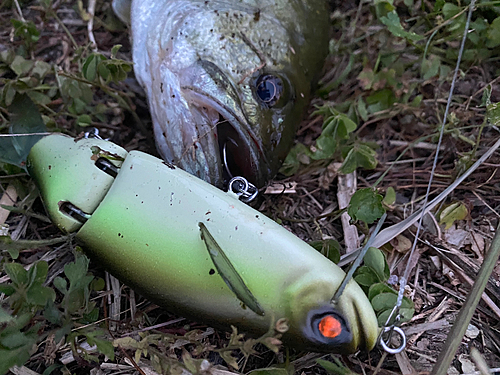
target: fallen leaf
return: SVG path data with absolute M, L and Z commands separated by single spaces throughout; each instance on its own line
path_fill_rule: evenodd
M 410 250 L 412 246 L 412 242 L 409 239 L 402 235 L 398 235 L 398 236 L 391 240 L 390 243 L 393 247 L 394 249 L 400 253 L 404 254 Z

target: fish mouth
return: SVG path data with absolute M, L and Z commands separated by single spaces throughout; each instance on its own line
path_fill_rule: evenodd
M 197 166 L 186 166 L 190 172 L 218 187 L 224 187 L 231 178 L 237 176 L 243 177 L 253 184 L 259 187 L 265 183 L 265 179 L 270 173 L 270 168 L 265 153 L 263 142 L 254 132 L 243 110 L 238 91 L 225 74 L 214 64 L 207 61 L 201 60 L 185 71 L 181 81 L 181 88 L 182 94 L 188 105 L 195 128 L 190 131 L 196 135 L 195 151 L 198 160 L 189 162 Z M 205 165 L 198 165 L 202 159 Z
M 217 175 L 221 176 L 225 182 L 236 176 L 241 176 L 254 184 L 260 184 L 261 178 L 259 167 L 265 157 L 263 152 L 262 143 L 251 130 L 246 120 L 235 114 L 233 109 L 222 105 L 216 98 L 189 88 L 193 107 L 191 111 L 199 111 L 200 117 L 204 119 L 202 124 L 213 124 L 208 127 L 198 124 L 200 133 L 200 141 L 207 160 L 214 160 L 213 156 L 207 153 L 217 153 Z M 212 133 L 212 137 L 207 135 Z
M 236 176 L 241 176 L 253 183 L 257 183 L 258 177 L 255 172 L 255 155 L 252 155 L 254 150 L 248 147 L 247 143 L 242 136 L 236 129 L 236 127 L 227 120 L 221 114 L 216 128 L 217 134 L 217 138 L 223 169 L 223 176 L 225 180 L 229 180 Z M 254 139 L 250 137 L 246 139 Z

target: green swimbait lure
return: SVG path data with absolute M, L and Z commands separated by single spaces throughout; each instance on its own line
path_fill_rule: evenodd
M 375 313 L 361 288 L 352 279 L 334 306 L 329 302 L 346 274 L 341 269 L 307 244 L 270 219 L 240 201 L 233 192 L 226 193 L 182 170 L 147 154 L 134 151 L 128 152 L 113 143 L 98 139 L 75 139 L 62 135 L 49 135 L 37 142 L 30 152 L 27 163 L 29 172 L 39 187 L 43 201 L 52 220 L 64 232 L 74 232 L 89 254 L 113 274 L 151 300 L 170 311 L 225 329 L 233 325 L 254 335 L 267 332 L 272 322 L 286 318 L 290 327 L 283 337 L 285 344 L 313 351 L 343 353 L 355 352 L 359 347 L 370 351 L 375 344 L 379 330 Z

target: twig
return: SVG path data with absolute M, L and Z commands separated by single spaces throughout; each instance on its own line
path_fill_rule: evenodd
M 390 146 L 397 146 L 395 147 L 403 146 L 412 148 L 417 149 L 436 150 L 437 149 L 437 145 L 431 143 L 425 142 L 416 142 L 416 143 L 404 141 L 392 140 L 386 141 L 388 140 L 381 140 L 376 143 L 380 145 L 384 145 L 388 142 Z M 444 151 L 444 147 L 440 146 L 440 151 Z
M 52 11 L 52 13 L 51 14 L 58 23 L 63 29 L 70 40 L 74 48 L 77 49 L 78 47 L 78 45 L 73 37 L 71 33 L 66 26 L 59 17 L 56 12 L 57 11 Z
M 382 366 L 385 361 L 386 357 L 387 357 L 388 353 L 384 351 L 373 373 L 373 375 L 377 375 L 381 369 Z
M 309 197 L 313 203 L 317 205 L 320 210 L 324 210 L 324 208 L 305 187 L 300 187 L 300 191 L 301 189 L 305 194 L 305 195 Z
M 403 330 L 407 336 L 415 334 L 419 334 L 432 330 L 436 330 L 445 328 L 449 328 L 450 324 L 446 318 L 445 318 L 431 322 L 427 322 L 414 325 L 409 327 L 405 327 Z M 411 338 L 409 341 L 413 341 Z M 449 308 L 449 304 L 447 307 Z
M 471 350 L 471 356 L 476 366 L 479 370 L 481 374 L 482 375 L 488 375 L 490 374 L 490 370 L 485 360 L 479 351 L 476 347 L 472 347 Z
M 406 350 L 408 353 L 417 355 L 420 358 L 424 358 L 430 362 L 435 363 L 436 361 L 436 359 L 434 357 L 427 355 L 424 354 L 419 351 L 410 349 L 407 348 Z
M 443 313 L 449 310 L 450 304 L 449 300 L 445 297 L 434 311 L 429 317 L 426 323 L 432 323 L 436 321 L 440 318 Z M 424 332 L 423 330 L 417 333 L 409 339 L 408 338 L 408 343 L 409 345 L 413 345 Z
M 466 103 L 466 105 L 465 109 L 468 110 L 471 102 L 473 98 L 474 97 L 483 92 L 487 87 L 496 83 L 500 80 L 500 76 L 491 81 L 480 89 L 476 91 L 473 95 L 470 96 Z
M 138 334 L 140 332 L 144 332 L 152 330 L 156 330 L 163 327 L 178 323 L 179 322 L 186 320 L 186 318 L 180 318 L 172 319 L 172 320 L 151 326 L 143 328 L 139 330 L 132 331 L 122 335 L 121 337 L 133 336 Z
M 92 50 L 95 52 L 97 51 L 97 45 L 94 34 L 93 33 L 94 17 L 95 11 L 96 0 L 89 0 L 87 14 L 88 12 L 89 18 L 87 25 L 87 28 L 89 40 L 90 41 Z
M 113 299 L 111 302 L 111 294 L 108 295 L 108 303 L 110 306 L 110 317 L 116 317 L 120 316 L 121 312 L 121 286 L 119 280 L 107 272 L 106 273 L 106 279 L 107 289 L 112 291 Z M 117 322 L 113 318 L 109 320 L 109 331 L 116 331 L 117 327 Z
M 14 185 L 10 184 L 9 184 L 6 189 L 5 191 L 0 199 L 0 225 L 4 224 L 8 217 L 11 211 L 3 208 L 1 207 L 2 205 L 7 206 L 13 206 L 17 200 L 17 192 Z
M 412 375 L 417 373 L 417 372 L 413 366 L 412 366 L 410 361 L 406 352 L 402 351 L 402 352 L 396 354 L 395 357 L 402 374 L 405 375 Z
M 495 211 L 484 199 L 473 190 L 472 189 L 472 193 L 489 209 L 498 217 L 500 217 L 500 214 Z
M 355 171 L 346 175 L 340 174 L 338 176 L 338 184 L 337 197 L 339 209 L 344 209 L 348 207 L 352 196 L 356 191 L 357 186 L 356 175 Z M 345 211 L 341 216 L 341 220 L 344 234 L 345 250 L 346 254 L 352 252 L 360 246 L 360 242 L 357 227 L 354 225 L 350 224 L 350 215 Z
M 51 132 L 41 132 L 39 133 L 25 133 L 7 134 L 0 134 L 0 138 L 5 137 L 5 138 L 16 137 L 35 136 L 45 135 L 49 135 L 53 133 Z
M 438 283 L 436 283 L 432 281 L 431 281 L 427 283 L 429 284 L 427 285 L 433 286 L 447 293 L 455 298 L 460 301 L 464 301 L 465 299 L 464 297 L 460 295 L 456 292 Z
M 24 366 L 18 367 L 19 366 L 15 366 L 10 369 L 10 370 L 13 374 L 18 375 L 40 375 L 39 373 L 32 370 Z M 17 0 L 15 1 L 17 5 Z
M 472 285 L 472 280 L 476 280 L 479 267 L 466 256 L 465 257 L 462 253 L 451 248 L 441 248 L 433 244 L 428 240 L 422 241 L 436 252 L 447 264 L 457 272 L 461 274 L 465 273 L 464 278 L 470 280 L 466 282 Z M 490 276 L 486 288 L 488 292 L 498 300 L 500 300 L 500 292 L 494 278 Z M 500 309 L 493 307 L 494 310 L 500 312 Z
M 484 291 L 481 295 L 481 297 L 483 300 L 499 319 L 500 319 L 500 309 L 493 301 Z M 464 272 L 458 267 L 453 267 L 460 275 L 470 286 L 474 286 L 477 281 L 475 281 L 472 279 Z M 496 263 L 496 259 L 494 262 Z
M 103 322 L 106 322 L 112 319 L 120 319 L 120 317 L 116 317 L 106 316 L 106 317 L 92 323 L 87 324 L 82 326 L 78 326 L 78 327 L 72 329 L 72 333 L 73 332 L 84 329 L 88 327 L 96 326 Z M 122 315 L 126 313 L 131 311 L 130 308 L 126 310 L 120 312 L 120 315 Z M 137 305 L 144 305 L 147 301 L 145 300 L 139 304 Z

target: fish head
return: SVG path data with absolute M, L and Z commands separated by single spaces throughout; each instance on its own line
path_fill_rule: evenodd
M 224 181 L 234 176 L 242 176 L 255 185 L 260 187 L 277 172 L 293 142 L 297 124 L 307 103 L 306 96 L 298 98 L 295 92 L 297 85 L 292 83 L 294 78 L 282 71 L 278 72 L 263 69 L 253 73 L 241 83 L 235 82 L 214 63 L 207 60 L 200 60 L 184 71 L 181 77 L 181 90 L 183 98 L 187 103 L 191 121 L 183 123 L 185 134 L 183 146 L 173 158 L 180 166 L 201 178 L 220 187 Z M 171 149 L 165 149 L 164 154 L 171 154 Z
M 296 130 L 309 101 L 312 77 L 321 68 L 327 49 L 327 39 L 324 32 L 306 41 L 303 30 L 295 30 L 290 21 L 279 19 L 277 10 L 269 13 L 271 7 L 260 9 L 249 6 L 219 3 L 216 9 L 211 8 L 213 3 L 190 3 L 185 1 L 183 10 L 173 9 L 173 1 L 168 4 L 171 13 L 176 13 L 178 22 L 169 22 L 148 31 L 151 37 L 134 41 L 134 58 L 136 75 L 145 88 L 148 95 L 158 149 L 164 159 L 220 188 L 231 176 L 242 176 L 255 185 L 260 187 L 277 172 L 292 145 Z M 327 11 L 315 17 L 322 20 L 313 27 L 327 26 Z M 148 12 L 153 24 L 161 22 Z M 132 11 L 132 30 L 134 33 L 134 5 Z M 146 22 L 137 23 L 143 29 Z M 313 53 L 310 46 L 317 48 Z

